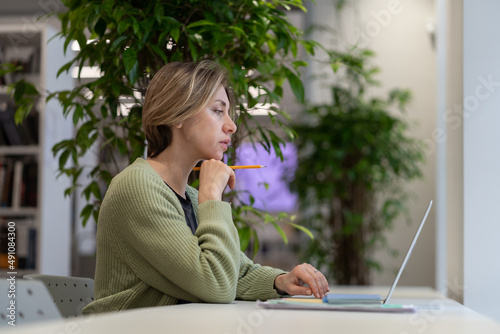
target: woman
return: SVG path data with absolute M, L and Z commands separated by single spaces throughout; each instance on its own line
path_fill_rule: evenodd
M 236 127 L 230 116 L 234 108 L 233 97 L 229 89 L 226 71 L 210 60 L 197 63 L 168 63 L 156 74 L 148 87 L 143 110 L 143 126 L 148 145 L 148 159 L 138 159 L 113 179 L 102 203 L 97 229 L 97 261 L 95 279 L 95 301 L 84 308 L 84 313 L 93 313 L 192 302 L 230 303 L 236 298 L 247 300 L 276 298 L 283 294 L 298 294 L 322 297 L 329 291 L 327 281 L 321 273 L 309 264 L 299 265 L 290 272 L 255 264 L 241 252 L 237 231 L 232 220 L 230 204 L 221 200 L 225 187 L 235 188 L 235 172 L 221 161 Z M 202 160 L 199 191 L 187 185 L 188 177 L 194 166 Z

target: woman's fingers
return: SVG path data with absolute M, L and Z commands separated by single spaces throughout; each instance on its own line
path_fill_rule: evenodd
M 317 298 L 323 298 L 329 290 L 328 286 L 328 282 L 323 274 L 318 270 L 309 264 L 305 263 L 301 265 L 305 267 L 307 275 L 305 279 L 303 279 L 311 289 L 313 294 Z
M 292 271 L 296 278 L 296 283 L 303 281 L 303 283 L 307 284 L 312 293 L 316 298 L 320 298 L 324 297 L 329 290 L 328 283 L 324 275 L 318 270 L 309 264 L 305 263 L 295 267 Z
M 329 290 L 329 288 L 328 283 L 325 276 L 318 270 L 316 268 L 309 264 L 304 264 L 307 268 L 306 270 L 312 278 L 313 279 L 317 289 L 318 293 L 322 298 Z
M 199 203 L 200 204 L 207 200 L 221 200 L 223 192 L 227 184 L 232 189 L 234 188 L 236 180 L 234 171 L 221 161 L 212 159 L 203 162 L 201 166 L 200 173 Z

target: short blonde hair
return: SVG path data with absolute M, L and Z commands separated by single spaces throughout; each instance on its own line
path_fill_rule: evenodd
M 225 88 L 232 113 L 234 109 L 234 96 L 229 86 L 229 76 L 227 70 L 220 65 L 210 60 L 204 60 L 199 62 L 174 62 L 164 65 L 154 76 L 146 92 L 142 116 L 142 124 L 148 145 L 147 157 L 155 157 L 168 147 L 171 143 L 172 139 L 171 127 L 195 115 L 206 107 L 212 100 L 221 85 Z

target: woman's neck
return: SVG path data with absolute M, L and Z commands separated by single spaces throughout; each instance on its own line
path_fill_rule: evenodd
M 174 147 L 170 146 L 158 155 L 152 158 L 148 158 L 147 161 L 166 183 L 178 194 L 184 198 L 189 175 L 197 162 L 190 159 L 180 152 L 176 152 Z

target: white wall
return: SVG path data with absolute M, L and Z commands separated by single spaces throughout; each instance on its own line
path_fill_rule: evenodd
M 321 40 L 322 43 L 333 46 L 340 40 L 350 43 L 357 43 L 376 52 L 374 64 L 380 67 L 381 73 L 375 77 L 381 82 L 381 86 L 372 90 L 370 94 L 383 96 L 392 88 L 409 88 L 413 94 L 413 101 L 406 116 L 412 125 L 410 135 L 423 140 L 430 140 L 436 127 L 436 56 L 432 36 L 427 29 L 434 23 L 435 9 L 433 0 L 410 1 L 364 0 L 348 1 L 346 7 L 339 14 L 334 11 L 332 1 L 318 0 L 315 5 L 309 5 L 308 23 L 329 25 L 337 29 L 338 33 L 337 37 L 325 34 L 316 33 L 313 38 Z M 413 224 L 409 226 L 402 220 L 398 221 L 394 229 L 386 234 L 388 241 L 392 247 L 400 252 L 396 258 L 383 251 L 377 252 L 376 257 L 382 264 L 386 270 L 373 276 L 373 284 L 378 285 L 390 285 L 394 279 L 396 270 L 400 265 L 428 203 L 435 196 L 436 170 L 436 148 L 431 148 L 426 155 L 426 161 L 422 168 L 424 179 L 405 185 L 409 192 L 414 195 L 409 204 Z M 435 286 L 435 209 L 430 215 L 412 256 L 400 281 L 400 285 Z M 332 79 L 327 78 L 321 82 L 313 81 L 306 91 L 308 99 L 317 102 L 327 102 L 330 96 L 327 82 Z M 308 75 L 318 76 L 325 72 L 324 67 L 312 65 Z
M 498 18 L 500 14 L 500 2 L 493 0 L 484 0 L 480 2 L 469 0 L 464 0 L 463 21 L 464 46 L 463 57 L 464 84 L 463 88 L 464 98 L 464 251 L 464 305 L 500 321 L 500 308 L 498 304 L 500 297 L 500 149 L 500 35 L 500 22 Z
M 62 108 L 56 101 L 52 100 L 46 104 L 43 119 L 44 124 L 41 136 L 41 144 L 43 148 L 43 176 L 39 196 L 41 204 L 41 220 L 40 251 L 40 273 L 45 274 L 70 276 L 71 248 L 71 205 L 70 198 L 64 196 L 64 190 L 70 186 L 70 181 L 66 176 L 57 177 L 57 171 L 58 165 L 52 154 L 53 145 L 65 138 L 70 138 L 73 131 L 73 125 L 70 119 L 65 119 L 62 113 Z M 43 48 L 42 61 L 46 64 L 42 71 L 42 76 L 45 80 L 44 85 L 48 91 L 52 92 L 56 90 L 69 89 L 73 86 L 73 79 L 68 75 L 63 73 L 56 79 L 57 71 L 61 65 L 69 61 L 69 58 L 62 53 L 63 40 L 54 39 Z M 57 25 L 48 24 L 44 31 L 46 42 L 59 32 Z
M 463 149 L 463 41 L 462 31 L 463 25 L 462 15 L 463 11 L 462 1 L 452 0 L 438 0 L 436 6 L 437 11 L 438 97 L 437 127 L 433 140 L 436 147 L 438 157 L 437 164 L 437 194 L 436 219 L 437 231 L 436 241 L 437 245 L 436 254 L 436 287 L 439 291 L 460 302 L 463 301 Z

